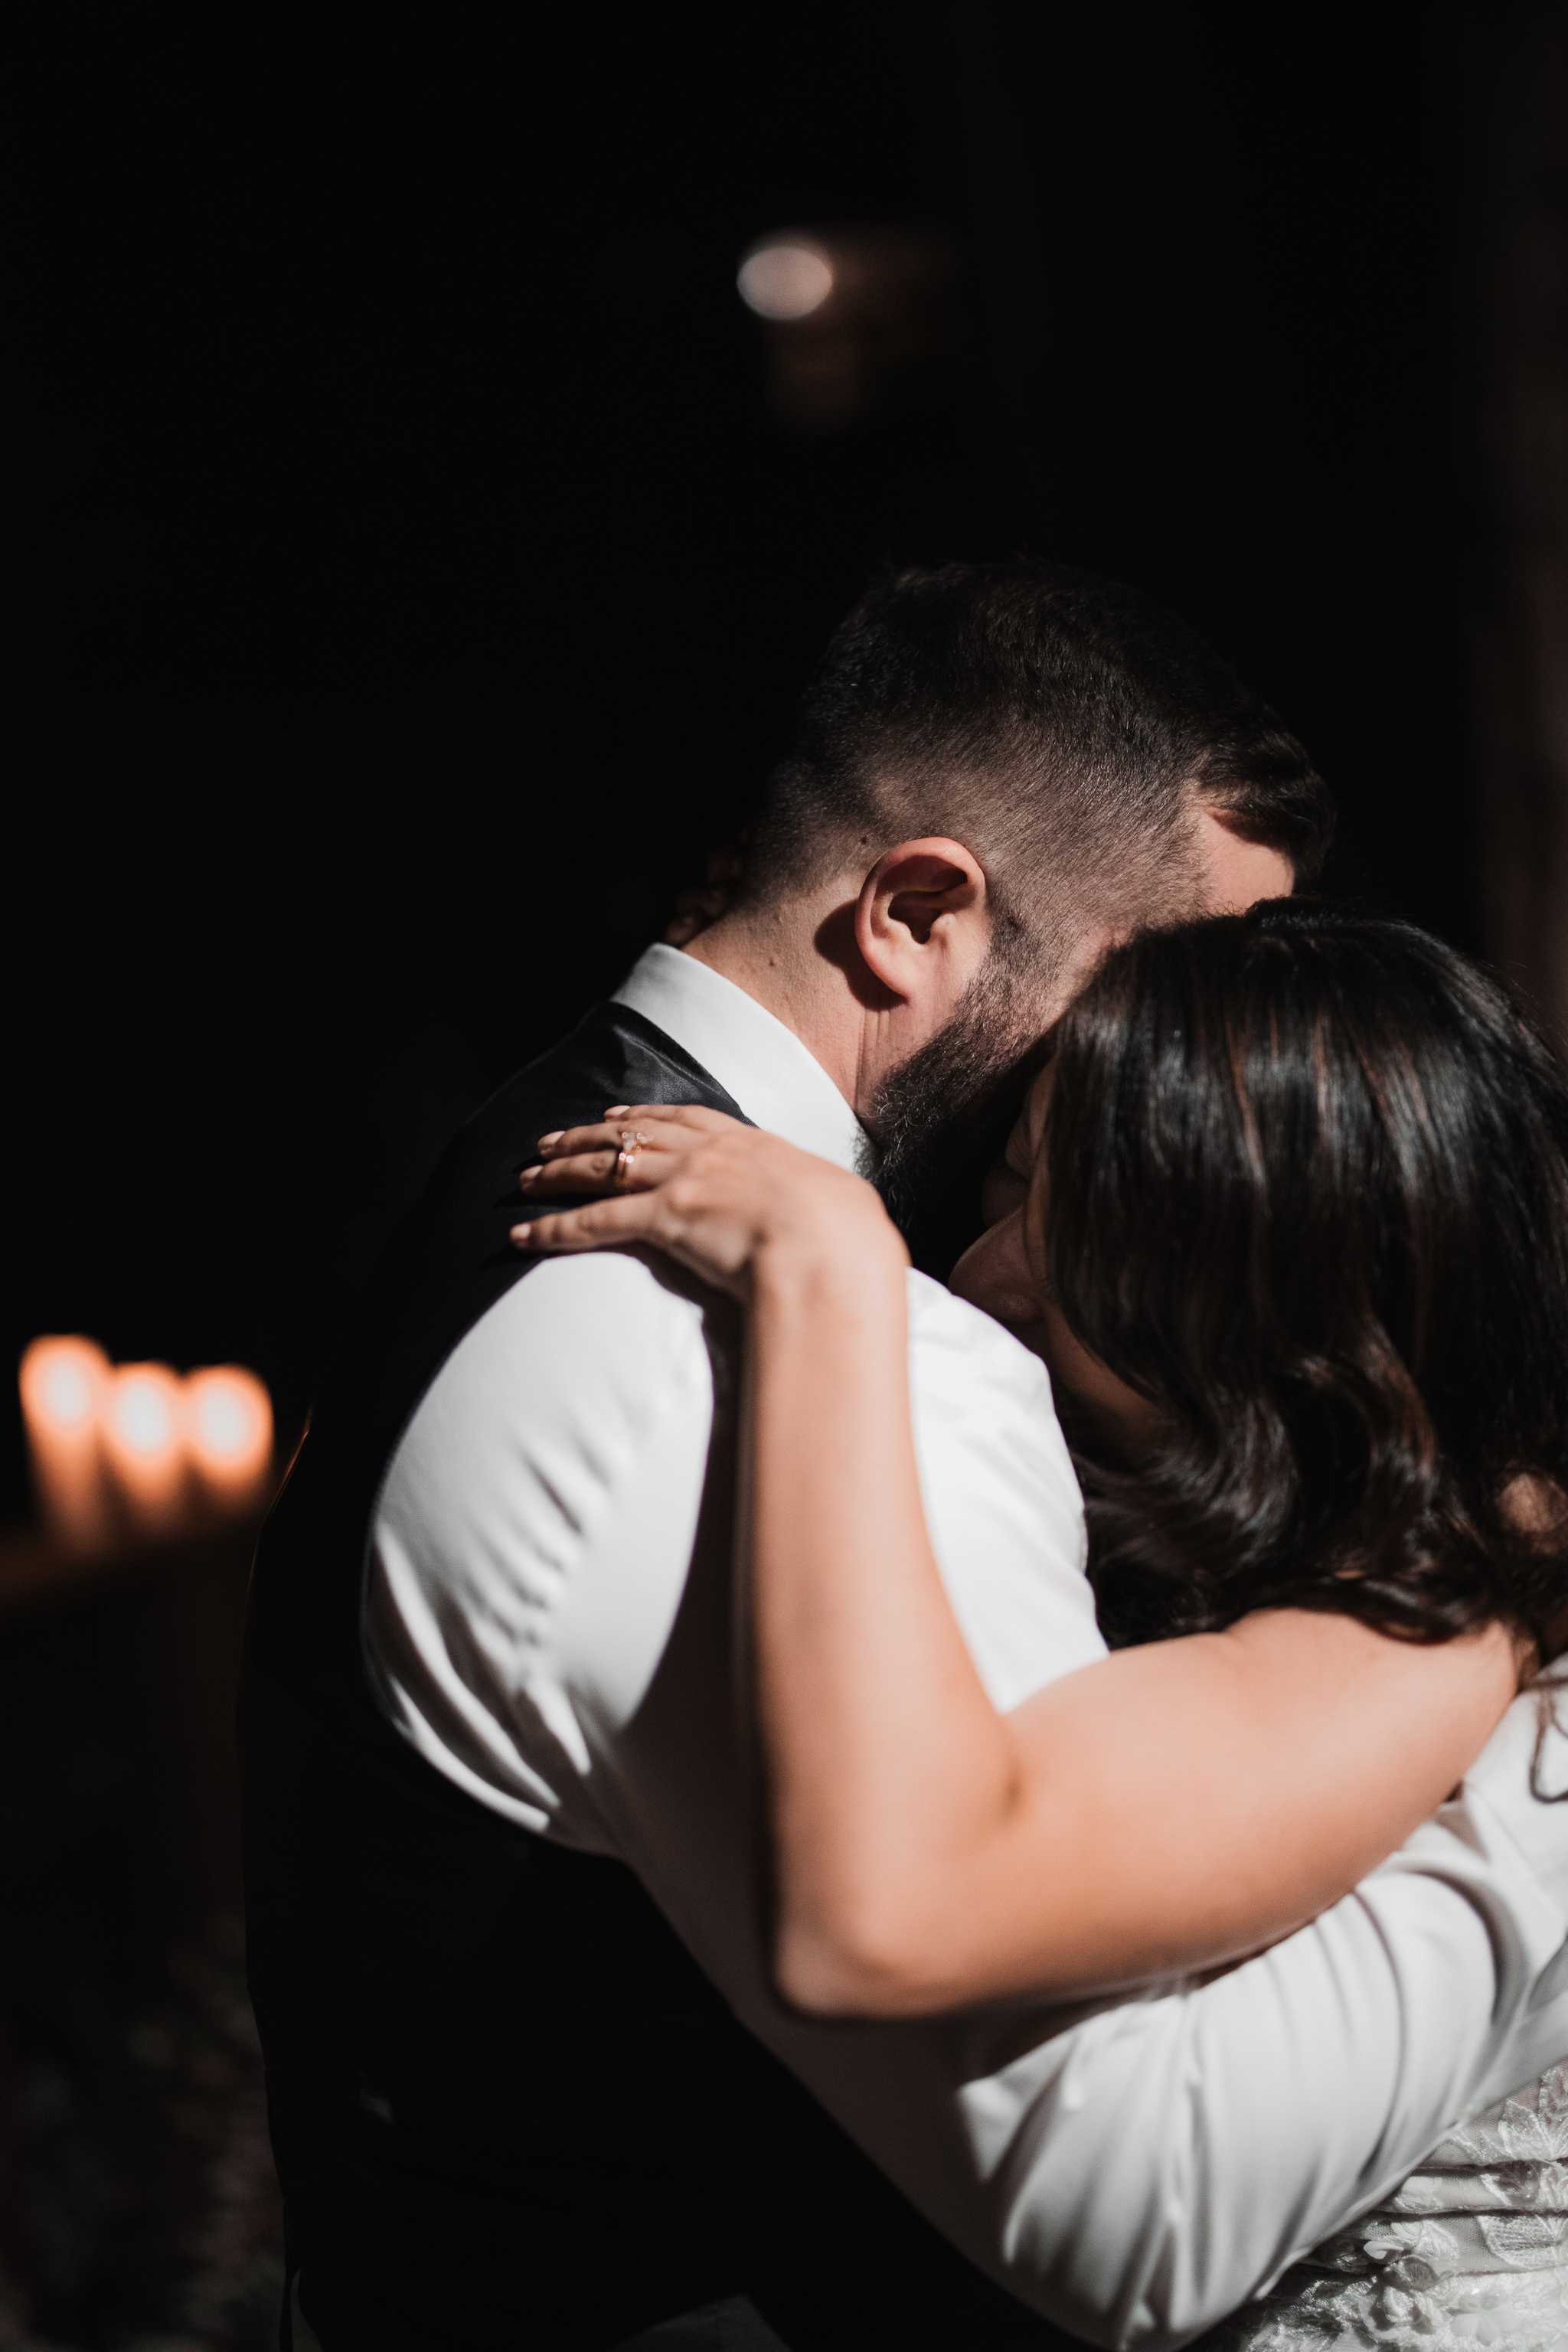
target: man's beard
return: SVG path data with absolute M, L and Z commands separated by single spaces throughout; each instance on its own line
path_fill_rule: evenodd
M 874 1180 L 895 1222 L 914 1244 L 940 1215 L 959 1179 L 980 1169 L 1000 1149 L 1041 1024 L 1029 1012 L 1039 987 L 1027 988 L 1011 961 L 994 950 L 966 989 L 948 1024 L 887 1076 L 870 1107 L 866 1123 L 880 1155 Z

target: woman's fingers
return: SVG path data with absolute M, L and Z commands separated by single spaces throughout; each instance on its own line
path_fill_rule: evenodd
M 626 1167 L 621 1169 L 622 1147 L 618 1140 L 614 1145 L 562 1157 L 552 1153 L 548 1160 L 521 1171 L 519 1188 L 531 1198 L 612 1189 L 621 1192 L 648 1191 L 667 1181 L 680 1163 L 677 1156 L 650 1143 L 637 1142 L 629 1150 Z
M 631 1130 L 647 1143 L 665 1150 L 689 1151 L 705 1139 L 704 1131 L 686 1124 L 676 1111 L 656 1107 L 647 1109 L 634 1108 L 606 1115 L 603 1120 L 552 1132 L 539 1139 L 538 1154 L 542 1161 L 578 1156 L 605 1147 L 618 1148 L 624 1136 Z
M 745 1216 L 700 1183 L 684 1185 L 678 1181 L 637 1192 L 618 1193 L 578 1207 L 533 1218 L 511 1228 L 511 1241 L 521 1251 L 544 1255 L 570 1255 L 644 1244 L 661 1249 L 705 1280 L 742 1296 L 754 1239 Z
M 653 1237 L 658 1213 L 657 1201 L 649 1196 L 626 1193 L 521 1223 L 511 1228 L 510 1238 L 518 1248 L 539 1253 L 563 1254 L 624 1245 L 636 1240 Z
M 598 1150 L 576 1152 L 522 1169 L 518 1179 L 520 1190 L 531 1195 L 588 1192 L 610 1187 L 619 1158 L 619 1148 L 605 1148 Z M 633 1160 L 634 1172 L 637 1160 L 645 1157 L 639 1149 Z M 630 1190 L 629 1180 L 623 1189 Z
M 541 1160 L 575 1157 L 606 1145 L 618 1145 L 623 1129 L 639 1123 L 627 1114 L 611 1121 L 607 1119 L 553 1132 L 539 1139 L 537 1149 Z
M 541 1160 L 519 1172 L 520 1188 L 528 1194 L 564 1193 L 602 1189 L 643 1190 L 664 1181 L 702 1140 L 696 1133 L 652 1118 L 644 1122 L 630 1115 L 625 1119 L 565 1130 L 540 1141 Z
M 540 1139 L 538 1163 L 521 1171 L 520 1185 L 525 1204 L 538 1201 L 546 1212 L 512 1228 L 512 1241 L 525 1250 L 560 1254 L 647 1242 L 704 1278 L 743 1298 L 757 1258 L 770 1249 L 836 1257 L 862 1251 L 872 1233 L 902 1250 L 876 1196 L 863 1181 L 739 1120 L 700 1106 L 616 1106 L 601 1122 L 552 1132 Z M 548 1205 L 552 1195 L 597 1193 L 603 1198 L 557 1212 Z
M 648 1190 L 664 1183 L 684 1158 L 723 1129 L 738 1123 L 702 1106 L 623 1106 L 609 1111 L 602 1121 L 551 1132 L 539 1139 L 539 1161 L 520 1171 L 519 1187 L 531 1197 L 613 1189 L 619 1192 Z

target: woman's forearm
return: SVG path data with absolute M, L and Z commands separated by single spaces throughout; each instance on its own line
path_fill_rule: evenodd
M 861 2005 L 884 1973 L 892 2006 L 900 1963 L 963 1853 L 993 1836 L 1016 1797 L 1017 1754 L 1006 1723 L 989 1701 L 947 1601 L 925 1522 L 912 1433 L 908 1361 L 907 1260 L 900 1247 L 763 1259 L 756 1270 L 751 1332 L 751 1517 L 757 1674 L 776 1864 L 778 1975 L 785 1995 L 813 2008 Z
M 763 1256 L 753 1289 L 750 1407 L 754 1635 L 775 1867 L 775 1972 L 784 1996 L 810 2011 L 910 2015 L 1028 1990 L 1070 1995 L 1221 1962 L 1278 1937 L 1339 1898 L 1437 1806 L 1478 1751 L 1514 1690 L 1513 1646 L 1500 1629 L 1426 1650 L 1384 1638 L 1349 1618 L 1275 1611 L 1216 1633 L 1124 1652 L 1066 1675 L 1006 1717 L 992 1707 L 949 1603 L 925 1523 L 910 1423 L 905 1264 L 900 1252 L 867 1246 L 847 1254 Z

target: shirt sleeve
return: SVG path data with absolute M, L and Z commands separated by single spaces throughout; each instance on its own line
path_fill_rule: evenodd
M 1101 2346 L 1175 2347 L 1191 2341 L 1409 2171 L 1459 2115 L 1521 2084 L 1568 2052 L 1568 1991 L 1552 1976 L 1567 1923 L 1568 1806 L 1528 1813 L 1528 1758 L 1511 1717 L 1472 1788 L 1323 1919 L 1239 1968 L 1068 2011 L 1015 2001 L 954 2019 L 860 2026 L 804 2021 L 776 2000 L 763 1937 L 761 1819 L 732 1535 L 736 1525 L 735 1310 L 631 1256 L 605 1256 L 542 1265 L 471 1333 L 423 1404 L 392 1468 L 373 1547 L 365 1641 L 385 1707 L 408 1738 L 472 1795 L 536 1829 L 629 1863 L 736 2011 L 960 2250 L 1043 2316 Z M 1083 1570 L 1082 1511 L 1043 1370 L 1002 1330 L 937 1286 L 911 1276 L 911 1378 L 922 1492 L 948 1592 L 994 1701 L 1005 1708 L 1103 1651 Z
M 1502 1816 L 1525 1804 L 1535 1717 L 1528 1697 L 1506 1719 L 1482 1764 L 1508 1790 L 1501 1812 L 1468 1786 L 1377 1872 L 1312 1925 L 1236 1968 L 1083 2010 L 1042 2039 L 1038 2019 L 976 2016 L 953 2022 L 954 2061 L 977 2173 L 993 2184 L 990 2231 L 1005 2254 L 1008 2284 L 1042 2312 L 1094 2344 L 1161 2347 L 1187 2344 L 1401 2182 L 1456 2120 L 1531 2081 L 1568 2053 L 1568 2003 L 1560 1986 L 1565 1916 L 1553 1884 L 1518 1848 Z

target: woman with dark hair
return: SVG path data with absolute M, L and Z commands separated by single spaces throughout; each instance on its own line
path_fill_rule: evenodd
M 1086 1496 L 1089 1574 L 1115 1656 L 1065 1676 L 1006 1717 L 992 1707 L 947 1601 L 923 1517 L 906 1377 L 906 1252 L 870 1185 L 712 1111 L 622 1108 L 558 1139 L 529 1192 L 603 1191 L 619 1163 L 620 1194 L 518 1229 L 533 1250 L 655 1244 L 750 1306 L 752 1602 L 775 1867 L 776 1977 L 787 1999 L 817 2013 L 906 2017 L 1033 1990 L 1068 1995 L 1236 1962 L 1340 1898 L 1436 1805 L 1521 1685 L 1562 1647 L 1568 1599 L 1568 1084 L 1552 1055 L 1496 981 L 1413 927 L 1283 902 L 1132 940 L 1113 950 L 1064 1017 L 987 1192 L 988 1224 L 952 1282 L 1046 1357 Z M 1421 2175 L 1233 2323 L 1234 2345 L 1563 2343 L 1568 2326 L 1568 2069 L 1458 2128 Z M 1306 1644 L 1336 1678 L 1391 1640 L 1405 1645 L 1417 1707 L 1396 1732 L 1373 1716 L 1351 1753 L 1271 1706 L 1271 1663 Z

